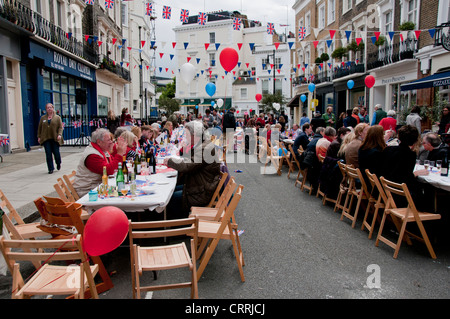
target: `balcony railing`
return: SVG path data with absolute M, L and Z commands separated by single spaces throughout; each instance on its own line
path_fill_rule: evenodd
M 78 40 L 74 37 L 69 36 L 67 32 L 45 19 L 39 14 L 18 1 L 14 0 L 2 0 L 0 3 L 0 17 L 16 25 L 21 28 L 26 30 L 41 38 L 46 40 L 59 47 L 91 63 L 96 64 L 97 60 L 97 53 L 94 48 Z
M 379 48 L 377 52 L 372 53 L 368 55 L 367 66 L 368 70 L 380 67 L 408 59 L 414 59 L 414 54 L 418 49 L 418 41 L 415 39 L 407 38 L 405 41 L 387 45 Z
M 435 46 L 440 46 L 442 45 L 446 50 L 450 51 L 450 21 L 445 23 L 444 23 L 434 28 L 436 29 L 435 36 Z M 444 33 L 447 32 L 447 34 Z
M 104 55 L 99 55 L 99 60 L 98 65 L 100 69 L 105 69 L 109 71 L 130 82 L 131 80 L 131 76 L 129 71 L 124 68 L 119 64 L 115 63 L 113 60 L 108 57 Z

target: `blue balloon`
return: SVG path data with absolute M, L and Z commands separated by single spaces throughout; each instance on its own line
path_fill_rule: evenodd
M 311 93 L 314 92 L 315 88 L 315 84 L 314 83 L 310 83 L 308 86 L 308 88 Z
M 214 106 L 215 102 L 213 101 L 211 101 L 211 106 Z
M 353 80 L 349 80 L 347 83 L 347 85 L 348 89 L 352 89 L 354 86 L 354 81 Z
M 302 94 L 300 97 L 301 101 L 304 102 L 308 99 L 307 98 L 306 95 Z
M 205 89 L 208 95 L 212 97 L 215 94 L 216 90 L 216 85 L 213 83 L 207 83 Z

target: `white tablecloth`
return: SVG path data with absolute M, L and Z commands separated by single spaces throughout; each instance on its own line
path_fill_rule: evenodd
M 152 211 L 153 210 L 159 213 L 163 212 L 170 200 L 175 188 L 177 179 L 175 170 L 170 172 L 162 173 L 146 176 L 138 176 L 137 180 L 146 180 L 154 183 L 150 186 L 154 189 L 154 193 L 149 195 L 142 195 L 130 197 L 130 196 L 124 198 L 123 196 L 115 197 L 98 198 L 96 201 L 89 201 L 89 194 L 87 194 L 78 200 L 77 202 L 83 205 L 90 214 L 94 211 L 105 206 L 113 206 L 129 212 L 141 212 L 147 209 Z
M 427 175 L 422 176 L 418 176 L 419 181 L 431 184 L 433 186 L 450 192 L 450 178 L 449 176 L 445 177 L 441 176 L 440 174 L 434 166 L 433 171 L 432 171 Z M 424 169 L 424 165 L 416 165 L 415 170 L 419 170 Z

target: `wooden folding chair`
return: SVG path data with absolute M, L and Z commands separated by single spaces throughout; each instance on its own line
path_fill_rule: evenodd
M 218 244 L 221 239 L 231 240 L 240 274 L 241 280 L 243 283 L 245 280 L 243 269 L 242 267 L 245 265 L 241 246 L 237 229 L 237 224 L 232 222 L 232 217 L 237 206 L 242 196 L 242 184 L 235 193 L 220 222 L 214 221 L 199 220 L 199 231 L 198 229 L 199 246 L 197 250 L 197 256 L 200 256 L 203 251 L 203 255 L 200 260 L 200 264 L 197 270 L 197 279 L 200 279 L 203 272 Z
M 348 189 L 349 183 L 346 168 L 347 165 L 343 163 L 340 161 L 338 161 L 338 165 L 342 175 L 342 179 L 340 184 L 339 186 L 339 190 L 336 201 L 334 209 L 336 213 L 339 209 L 343 209 L 342 200 L 344 195 L 348 193 Z
M 277 175 L 281 176 L 282 172 L 281 168 L 283 159 L 285 157 L 278 155 L 278 154 L 275 148 L 270 144 L 270 140 L 267 140 L 267 144 L 268 148 L 267 151 L 269 155 L 268 154 L 268 159 L 266 159 L 264 170 L 264 174 L 265 174 L 267 165 L 271 162 L 272 167 L 276 168 Z
M 318 188 L 316 196 L 318 199 L 320 195 L 321 197 L 322 195 L 322 201 L 323 205 L 325 205 L 327 201 L 332 203 L 336 203 L 336 200 L 332 198 L 327 197 L 327 196 L 323 191 L 323 187 L 321 191 L 320 185 L 321 187 L 320 182 Z M 325 157 L 319 154 L 318 153 L 319 162 L 323 164 Z
M 29 223 L 25 223 L 19 214 L 15 209 L 4 193 L 0 189 L 0 207 L 4 212 L 3 219 L 3 223 L 8 231 L 10 239 L 35 239 L 43 237 L 48 237 L 48 234 L 39 229 L 40 222 Z
M 379 178 L 387 196 L 387 202 L 376 241 L 375 245 L 379 246 L 379 241 L 383 242 L 394 249 L 394 253 L 393 258 L 397 258 L 401 244 L 405 236 L 407 237 L 411 236 L 425 243 L 428 250 L 432 258 L 436 260 L 436 255 L 423 225 L 423 221 L 433 220 L 437 220 L 441 218 L 441 214 L 436 214 L 425 212 L 421 212 L 417 210 L 411 195 L 407 186 L 405 183 L 400 184 L 387 180 L 383 177 Z M 388 215 L 395 219 L 399 220 L 401 225 L 397 242 L 395 243 L 391 241 L 382 235 L 383 228 Z M 407 201 L 407 207 L 399 208 L 397 206 L 394 199 L 393 194 L 405 197 Z M 421 237 L 406 230 L 407 223 L 415 222 L 419 229 Z
M 224 213 L 227 206 L 232 196 L 237 185 L 235 181 L 234 177 L 231 177 L 220 197 L 215 207 L 201 207 L 195 206 L 191 207 L 190 217 L 195 215 L 201 220 L 206 220 L 219 221 Z
M 225 182 L 228 177 L 228 173 L 226 172 L 220 172 L 220 180 L 212 197 L 211 200 L 207 206 L 208 207 L 214 207 L 219 199 L 221 195 L 221 192 Z
M 269 154 L 270 150 L 269 149 L 269 145 L 266 138 L 261 136 L 258 136 L 258 143 L 257 147 L 259 148 L 258 151 L 258 157 L 261 162 L 263 162 L 263 160 L 266 164 L 269 159 Z
M 302 192 L 306 189 L 308 191 L 310 196 L 312 193 L 312 186 L 310 183 L 308 186 L 307 182 L 308 168 L 300 169 L 302 168 L 300 168 L 296 181 L 294 185 L 296 187 L 298 183 Z M 304 151 L 302 151 L 300 150 L 301 146 L 299 149 L 299 153 Z M 301 179 L 300 177 L 301 174 Z
M 289 169 L 288 174 L 292 171 L 293 171 L 293 165 L 291 159 L 291 154 L 286 145 L 284 142 L 277 142 L 278 148 L 280 151 L 281 149 L 281 154 L 282 158 L 280 162 L 280 167 L 282 167 L 284 162 L 287 164 Z
M 133 298 L 140 299 L 142 291 L 151 291 L 167 289 L 182 288 L 191 287 L 191 298 L 198 298 L 198 292 L 196 266 L 196 255 L 198 227 L 198 218 L 192 216 L 191 218 L 161 221 L 143 222 L 133 222 L 129 221 L 129 232 L 132 284 L 133 294 Z M 141 286 L 140 279 L 143 275 L 144 271 L 154 271 L 181 268 L 187 267 L 191 273 L 191 281 L 182 283 L 147 286 Z M 187 250 L 185 242 L 175 244 L 149 247 L 136 244 L 134 239 L 164 238 L 173 236 L 190 236 L 190 246 L 191 256 Z
M 52 235 L 53 239 L 66 239 L 70 237 L 73 237 L 74 233 L 83 235 L 84 231 L 84 224 L 81 218 L 82 212 L 82 205 L 78 203 L 64 203 L 61 199 L 57 198 L 44 196 L 46 202 L 41 198 L 36 199 L 34 202 L 42 218 L 46 222 L 39 226 L 41 229 L 51 235 Z M 112 288 L 113 284 L 109 275 L 100 257 L 98 256 L 90 256 L 92 261 L 99 266 L 99 274 L 103 282 L 97 284 L 97 291 L 100 293 Z
M 63 175 L 63 179 L 68 189 L 72 196 L 75 200 L 76 201 L 80 199 L 80 197 L 75 189 L 74 190 L 73 184 L 75 180 L 76 172 L 77 171 L 72 171 L 72 173 Z
M 355 226 L 359 210 L 362 200 L 367 200 L 369 197 L 366 185 L 359 168 L 355 168 L 350 166 L 346 166 L 346 172 L 349 179 L 349 186 L 347 194 L 344 205 L 342 211 L 340 221 L 345 217 L 352 221 L 352 228 L 356 227 Z M 357 203 L 353 216 L 352 213 L 352 206 L 355 196 L 357 199 Z M 361 188 L 357 190 L 357 179 L 361 184 Z
M 369 233 L 368 238 L 371 239 L 374 231 L 376 222 L 379 218 L 378 213 L 380 209 L 384 209 L 386 205 L 387 201 L 387 196 L 378 178 L 375 174 L 370 173 L 368 168 L 365 172 L 371 185 L 372 189 L 369 195 L 368 205 L 366 210 L 362 225 L 361 230 L 368 229 Z M 369 223 L 368 219 L 369 213 L 371 209 L 374 209 L 373 214 L 372 221 Z
M 7 240 L 2 236 L 0 236 L 0 246 L 6 262 L 12 275 L 12 299 L 19 299 L 29 298 L 35 295 L 66 295 L 73 296 L 78 299 L 84 299 L 86 294 L 98 300 L 98 293 L 95 285 L 94 278 L 98 271 L 98 265 L 90 266 L 86 254 L 83 250 L 81 240 L 81 235 L 77 235 L 72 238 L 57 240 Z M 24 261 L 43 262 L 42 266 L 26 280 L 22 277 L 19 261 Z M 76 260 L 80 260 L 79 264 L 66 266 L 51 264 L 49 262 L 58 261 L 68 261 L 72 262 Z
M 300 175 L 300 164 L 296 157 L 295 152 L 294 154 L 293 148 L 291 144 L 288 144 L 288 148 L 292 158 L 291 162 L 292 164 L 290 167 L 287 177 L 289 180 L 290 176 L 290 173 L 294 171 L 294 163 L 297 168 L 299 172 L 298 175 Z
M 65 183 L 62 178 L 58 178 L 57 181 L 56 185 L 55 183 L 54 186 L 55 190 L 60 198 L 65 202 L 76 202 L 75 198 L 73 196 Z

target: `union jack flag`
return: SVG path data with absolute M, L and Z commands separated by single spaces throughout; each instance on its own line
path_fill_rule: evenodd
M 299 40 L 303 40 L 305 37 L 306 33 L 306 29 L 305 27 L 301 27 L 300 26 L 299 31 L 298 36 L 299 34 Z
M 162 16 L 163 14 L 163 19 L 170 19 L 171 17 L 171 7 L 169 6 L 163 6 L 163 11 Z
M 105 0 L 105 7 L 108 9 L 112 9 L 114 4 L 114 0 Z
M 94 4 L 94 0 L 85 0 L 85 3 L 89 5 L 93 5 Z
M 0 137 L 0 146 L 9 145 L 10 143 L 9 136 L 5 136 L 7 137 Z
M 180 17 L 180 21 L 184 23 L 187 23 L 189 18 L 189 10 L 183 9 L 181 9 Z
M 275 34 L 274 33 L 274 24 L 272 23 L 267 23 L 267 33 L 271 35 Z
M 241 19 L 239 18 L 234 18 L 233 21 L 233 29 L 239 31 L 241 28 Z
M 146 6 L 146 15 L 151 16 L 152 12 L 152 3 L 147 3 Z
M 200 12 L 198 18 L 198 24 L 201 25 L 205 25 L 206 23 L 207 17 L 206 13 Z

